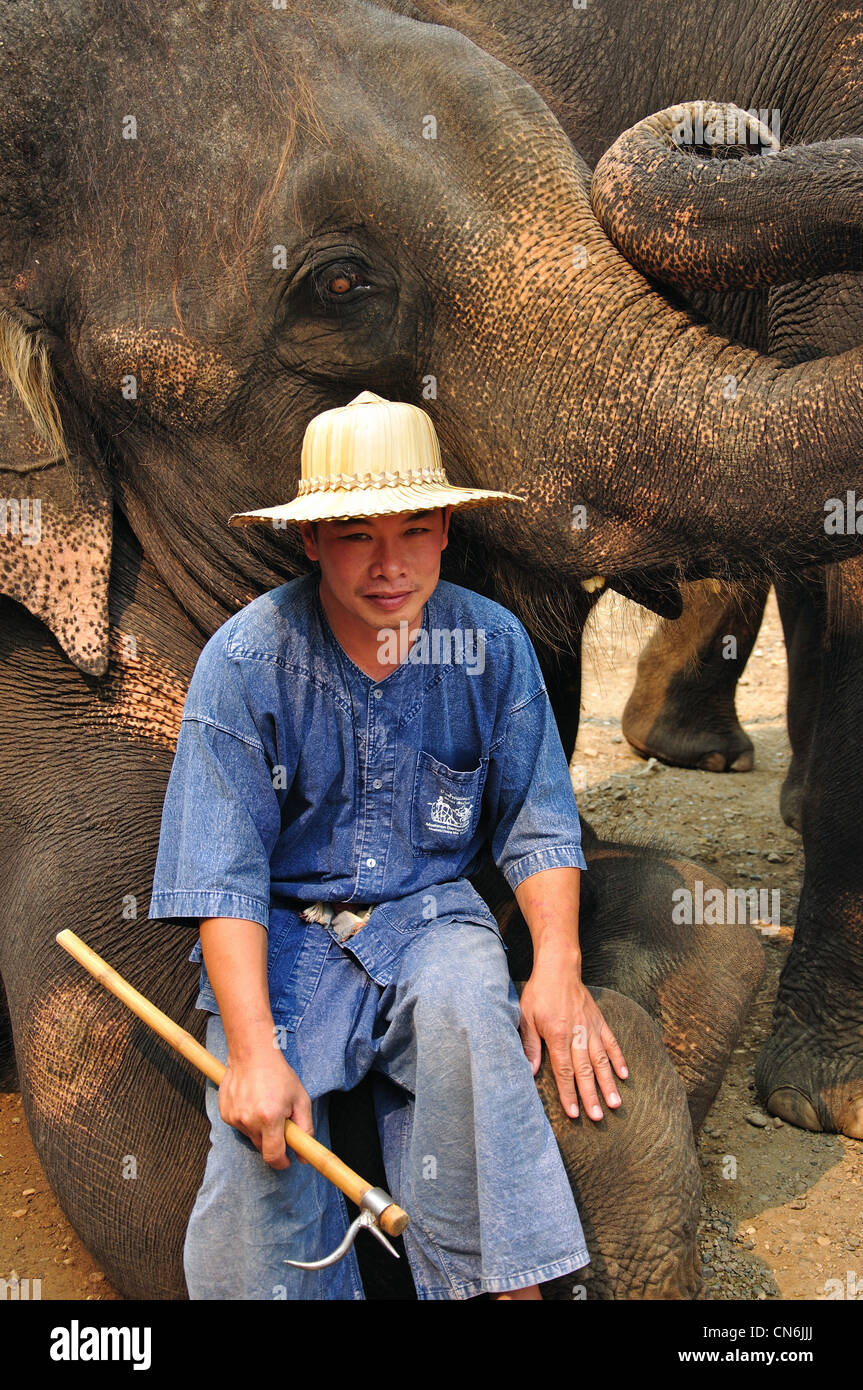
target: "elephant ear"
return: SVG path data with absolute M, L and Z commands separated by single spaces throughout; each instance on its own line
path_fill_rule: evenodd
M 110 493 L 91 438 L 58 403 L 46 344 L 40 334 L 22 326 L 10 313 L 0 309 L 0 592 L 24 605 L 33 616 L 44 622 L 73 663 L 84 673 L 100 677 L 107 671 L 109 623 L 108 606 L 112 532 L 112 507 Z

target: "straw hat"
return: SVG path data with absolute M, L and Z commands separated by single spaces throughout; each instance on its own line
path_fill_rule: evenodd
M 231 515 L 228 525 L 235 526 L 261 522 L 330 520 L 400 513 L 448 506 L 463 507 L 508 500 L 525 501 L 512 493 L 452 486 L 444 473 L 436 431 L 428 414 L 413 404 L 388 401 L 366 390 L 347 405 L 322 412 L 311 420 L 305 432 L 302 449 L 301 476 L 296 499 L 282 505 Z

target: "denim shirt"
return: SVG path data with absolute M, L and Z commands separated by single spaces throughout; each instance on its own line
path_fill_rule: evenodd
M 229 619 L 204 645 L 190 682 L 164 805 L 149 918 L 195 920 L 219 916 L 254 920 L 268 929 L 268 975 L 273 1012 L 297 1026 L 329 947 L 328 929 L 299 918 L 299 907 L 316 901 L 376 904 L 370 918 L 345 945 L 379 984 L 391 983 L 398 956 L 412 933 L 441 918 L 475 921 L 498 932 L 494 916 L 468 880 L 487 845 L 512 890 L 533 873 L 555 867 L 586 867 L 568 767 L 535 653 L 522 624 L 502 606 L 459 586 L 440 580 L 424 607 L 421 632 L 399 665 L 377 682 L 353 663 L 333 635 L 319 598 L 319 576 L 311 573 L 263 594 Z M 218 1011 L 203 965 L 198 1007 Z M 202 961 L 200 939 L 189 959 Z

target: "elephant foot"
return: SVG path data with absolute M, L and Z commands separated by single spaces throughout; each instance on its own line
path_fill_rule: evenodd
M 863 1139 L 863 1052 L 852 1054 L 828 1046 L 812 1029 L 804 1027 L 797 1019 L 787 1018 L 765 1044 L 756 1063 L 755 1081 L 759 1098 L 768 1112 L 797 1127 L 816 1132 L 837 1132 L 856 1139 Z
M 713 772 L 749 772 L 754 767 L 754 746 L 733 712 L 723 720 L 711 719 L 701 726 L 691 724 L 692 713 L 666 705 L 657 711 L 650 711 L 641 703 L 635 703 L 635 692 L 624 710 L 622 730 L 630 746 L 643 758 L 654 757 L 665 764 Z

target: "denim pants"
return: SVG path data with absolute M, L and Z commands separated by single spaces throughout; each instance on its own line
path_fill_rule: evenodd
M 352 1089 L 370 1070 L 389 1077 L 375 1104 L 389 1191 L 411 1218 L 403 1239 L 419 1299 L 462 1299 L 535 1285 L 578 1269 L 590 1262 L 573 1195 L 518 1032 L 521 1008 L 507 969 L 504 946 L 493 930 L 470 921 L 430 922 L 405 946 L 392 984 L 378 985 L 342 945 L 331 939 L 316 985 L 301 1018 L 284 1025 L 275 1014 L 276 1040 L 312 1098 L 315 1137 L 329 1147 L 328 1100 L 332 1091 Z M 249 1140 L 219 1117 L 217 1088 L 208 1081 L 206 1100 L 212 1143 L 203 1180 L 188 1225 L 184 1256 L 187 1283 L 191 1299 L 362 1299 L 364 1295 L 354 1250 L 334 1266 L 314 1272 L 291 1269 L 284 1258 L 317 1259 L 337 1245 L 348 1225 L 346 1204 L 338 1189 L 294 1155 L 288 1170 L 271 1170 Z M 209 1015 L 206 1046 L 224 1062 L 228 1048 L 219 1015 Z

